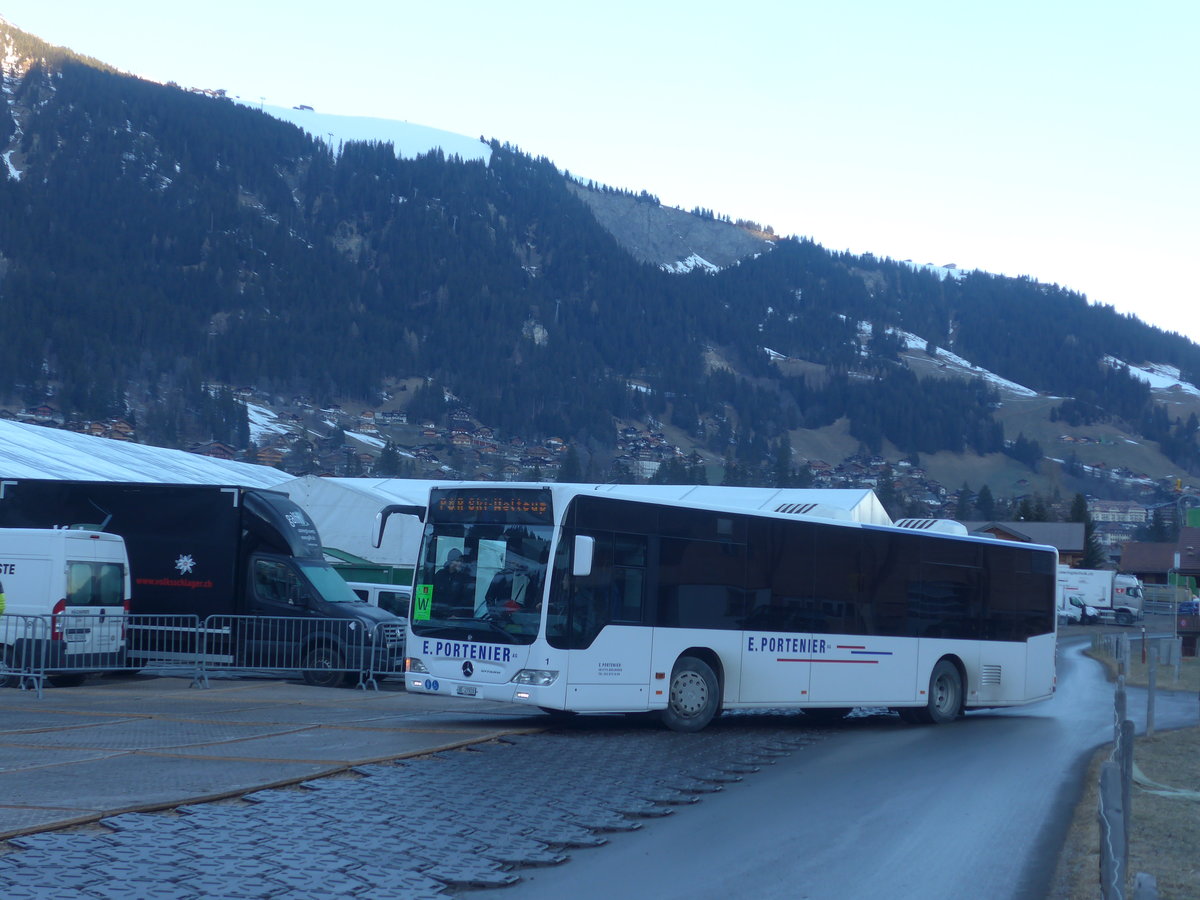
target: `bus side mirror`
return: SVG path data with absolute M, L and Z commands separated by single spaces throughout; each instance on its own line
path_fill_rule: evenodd
M 372 536 L 372 546 L 377 549 L 381 547 L 387 520 L 391 515 L 396 514 L 412 516 L 416 518 L 418 522 L 423 522 L 426 511 L 426 507 L 407 505 L 393 505 L 384 506 L 376 515 Z
M 572 575 L 579 577 L 586 577 L 591 574 L 594 555 L 595 540 L 592 536 L 576 535 L 574 544 Z

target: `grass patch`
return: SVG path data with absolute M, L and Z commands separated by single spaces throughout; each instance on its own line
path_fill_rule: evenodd
M 1156 878 L 1159 900 L 1194 900 L 1200 896 L 1200 726 L 1135 738 L 1134 764 L 1146 779 L 1174 790 L 1160 794 L 1150 785 L 1133 785 L 1130 845 L 1130 881 L 1126 896 L 1133 896 L 1133 876 L 1140 871 Z M 1089 766 L 1084 789 L 1057 870 L 1053 900 L 1094 900 L 1099 897 L 1099 830 L 1097 821 L 1099 769 L 1112 753 L 1111 744 L 1096 752 Z M 1157 683 L 1159 689 L 1200 692 L 1200 659 L 1184 658 L 1177 677 L 1173 667 L 1158 666 Z M 1148 664 L 1141 662 L 1140 642 L 1134 640 L 1126 683 L 1143 687 L 1148 685 Z M 1117 663 L 1097 647 L 1085 652 L 1102 663 L 1115 680 Z

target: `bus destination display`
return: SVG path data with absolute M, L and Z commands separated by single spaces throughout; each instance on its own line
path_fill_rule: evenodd
M 549 490 L 461 489 L 436 490 L 431 494 L 430 516 L 440 521 L 512 521 L 528 524 L 553 524 L 551 497 Z

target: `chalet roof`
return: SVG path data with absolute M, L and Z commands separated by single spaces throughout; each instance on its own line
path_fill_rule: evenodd
M 1119 566 L 1121 570 L 1132 574 L 1155 573 L 1165 573 L 1173 568 L 1176 544 L 1169 542 L 1128 542 L 1123 545 Z
M 1200 527 L 1186 526 L 1180 528 L 1178 540 L 1172 546 L 1172 554 L 1165 571 L 1175 567 L 1174 553 L 1178 553 L 1179 561 L 1178 568 L 1180 572 L 1191 574 L 1200 574 Z
M 1069 522 L 991 521 L 989 522 L 963 522 L 970 534 L 989 534 L 1009 540 L 1053 546 L 1061 552 L 1082 553 L 1084 549 L 1085 537 L 1084 523 Z

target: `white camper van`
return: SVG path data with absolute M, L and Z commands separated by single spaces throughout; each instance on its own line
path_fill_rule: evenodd
M 397 616 L 407 620 L 409 603 L 411 596 L 411 587 L 379 583 L 361 582 L 346 582 L 353 592 L 359 599 L 392 613 Z
M 85 530 L 0 528 L 0 592 L 5 598 L 4 616 L 0 616 L 0 686 L 17 683 L 17 672 L 27 668 L 46 673 L 52 683 L 61 686 L 80 683 L 88 672 L 122 668 L 124 661 L 124 617 L 128 610 L 131 584 L 125 544 L 121 536 Z

